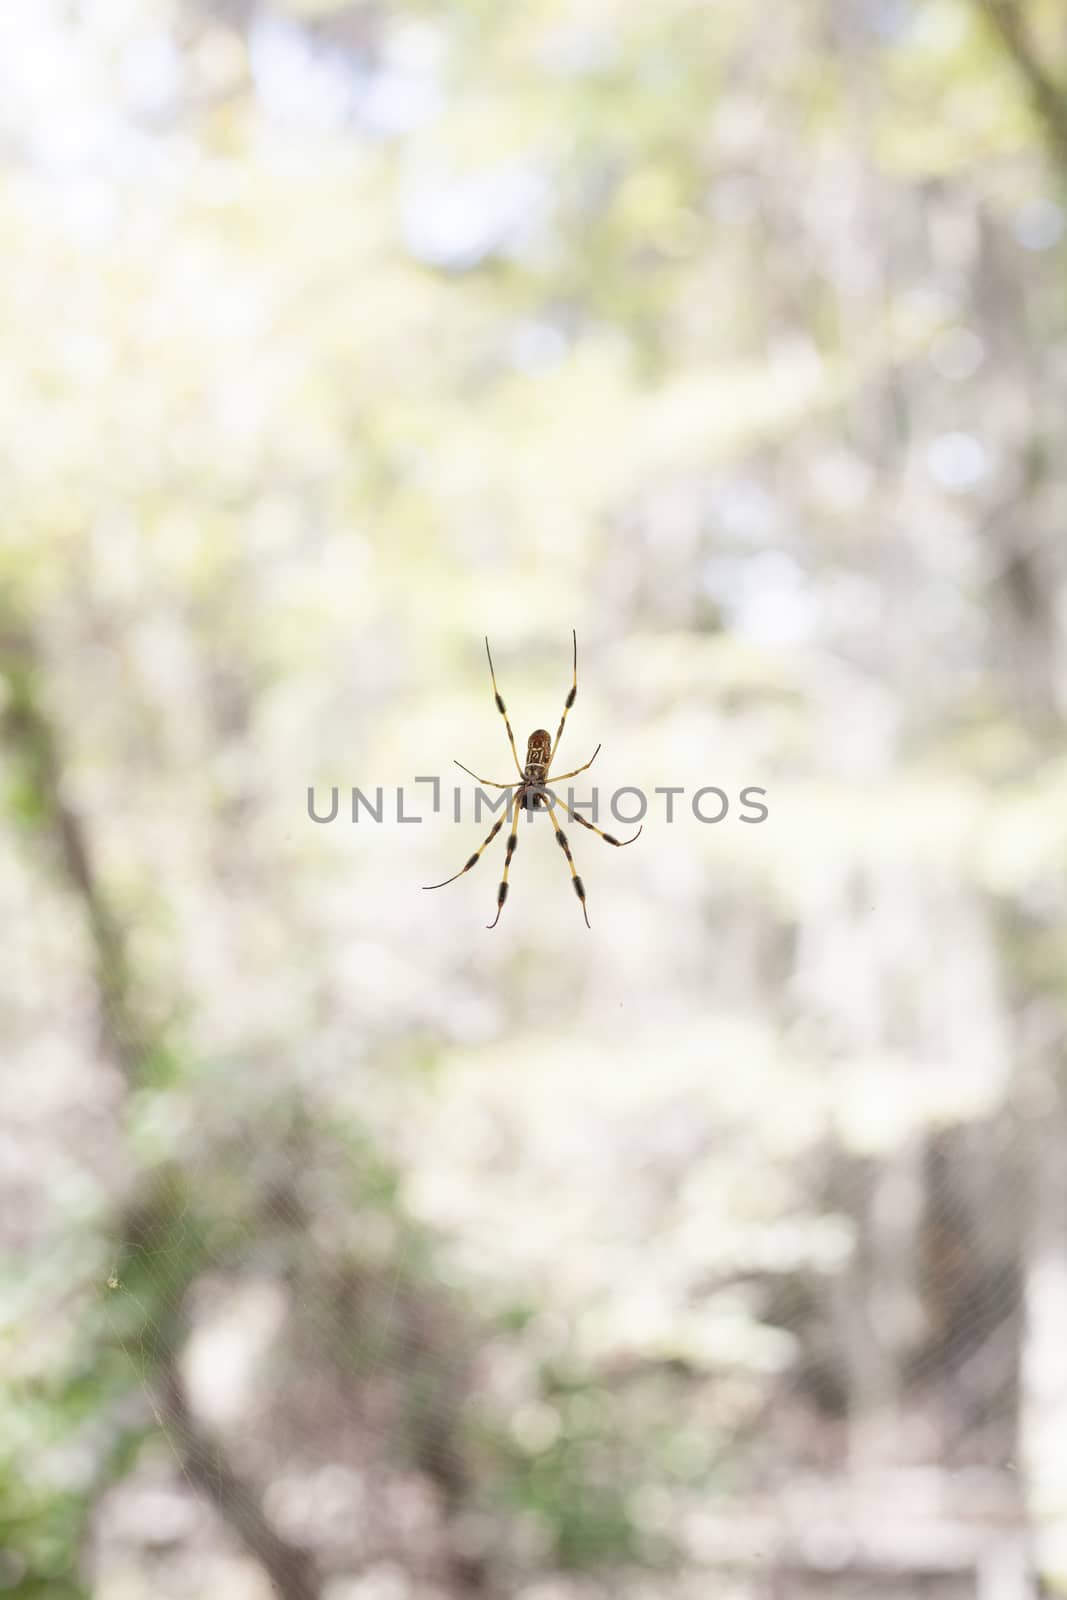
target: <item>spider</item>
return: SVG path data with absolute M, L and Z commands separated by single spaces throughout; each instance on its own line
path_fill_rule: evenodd
M 503 817 L 498 819 L 479 848 L 456 874 L 439 884 L 423 886 L 426 890 L 443 887 L 472 869 L 507 819 L 510 824 L 503 875 L 498 891 L 496 917 L 487 927 L 495 929 L 507 896 L 509 868 L 518 843 L 518 813 L 548 808 L 555 828 L 555 836 L 569 864 L 574 888 L 581 904 L 586 926 L 590 928 L 583 882 L 577 872 L 569 844 L 553 810 L 559 797 L 545 787 L 552 762 L 556 756 L 566 720 L 577 694 L 577 657 L 576 632 L 572 630 L 574 658 L 572 686 L 566 698 L 563 713 L 554 743 L 545 729 L 537 729 L 529 736 L 525 767 L 520 765 L 513 734 L 504 703 L 497 687 L 488 638 L 486 646 L 496 707 L 502 716 L 520 780 L 514 799 L 509 798 Z M 635 841 L 642 830 L 640 825 L 630 840 L 621 841 L 572 812 L 575 821 L 613 846 L 621 847 Z M 509 790 L 517 786 L 483 779 L 457 761 L 456 765 L 485 786 Z M 590 760 L 572 772 L 556 775 L 555 782 L 574 777 L 591 766 L 601 747 L 599 743 Z

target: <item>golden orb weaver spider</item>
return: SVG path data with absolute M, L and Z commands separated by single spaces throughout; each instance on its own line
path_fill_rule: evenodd
M 537 729 L 529 736 L 525 766 L 520 764 L 506 707 L 497 687 L 488 638 L 486 646 L 496 707 L 503 718 L 519 777 L 517 792 L 507 803 L 504 814 L 494 825 L 480 847 L 456 874 L 439 884 L 423 886 L 426 890 L 444 887 L 472 869 L 507 820 L 510 825 L 502 880 L 499 884 L 496 915 L 489 928 L 496 927 L 508 892 L 508 874 L 518 841 L 518 815 L 520 810 L 549 809 L 555 829 L 555 836 L 569 864 L 574 888 L 581 904 L 587 928 L 591 926 L 587 913 L 585 888 L 576 868 L 569 844 L 552 809 L 560 800 L 546 785 L 568 715 L 577 695 L 577 658 L 576 631 L 572 629 L 573 649 L 573 682 L 566 699 L 556 738 L 552 742 L 546 729 Z M 631 839 L 620 841 L 574 812 L 570 812 L 575 821 L 613 846 L 621 847 L 635 841 L 643 829 L 640 825 Z M 457 760 L 455 764 L 485 786 L 510 790 L 516 785 L 499 783 L 479 777 Z M 576 776 L 591 766 L 601 747 L 599 743 L 590 760 L 574 771 L 556 775 L 555 782 Z

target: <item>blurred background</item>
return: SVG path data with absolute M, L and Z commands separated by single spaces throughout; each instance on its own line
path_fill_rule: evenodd
M 1066 663 L 1067 27 L 1054 0 L 815 0 L 792 6 L 633 0 L 38 0 L 4 9 L 0 98 L 0 875 L 2 1080 L 0 1590 L 26 1600 L 919 1600 L 1014 1600 L 1067 1591 Z M 485 837 L 453 758 L 500 782 L 512 771 L 481 642 L 488 632 L 517 738 L 558 725 L 575 627 L 580 688 L 562 745 L 568 768 L 604 747 L 576 793 L 639 785 L 652 797 L 641 840 L 622 853 L 572 827 L 593 929 L 587 932 L 546 818 L 522 829 L 501 924 L 490 934 L 504 838 L 468 876 L 430 896 Z M 689 798 L 711 784 L 731 798 L 721 823 L 698 822 Z M 383 821 L 351 820 L 351 787 L 384 792 Z M 736 796 L 765 788 L 767 821 L 745 826 Z M 670 825 L 657 786 L 685 789 Z

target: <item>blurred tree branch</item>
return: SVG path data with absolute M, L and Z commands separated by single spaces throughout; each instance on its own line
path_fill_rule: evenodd
M 0 717 L 0 726 L 14 759 L 22 792 L 22 812 L 32 818 L 45 838 L 54 846 L 67 883 L 80 901 L 86 917 L 92 949 L 102 1026 L 108 1051 L 130 1084 L 135 1080 L 142 1053 L 136 1043 L 141 1034 L 133 1013 L 125 944 L 120 925 L 100 888 L 89 839 L 80 817 L 63 796 L 62 765 L 54 727 L 42 703 L 39 688 L 41 674 L 37 648 L 28 630 L 10 614 L 0 618 L 0 675 L 6 683 L 7 695 Z
M 269 1524 L 249 1486 L 235 1471 L 217 1437 L 209 1437 L 192 1410 L 176 1359 L 167 1359 L 162 1376 L 162 1418 L 187 1477 L 264 1568 L 278 1594 L 285 1600 L 318 1600 L 320 1584 L 311 1552 L 287 1541 Z
M 0 627 L 0 670 L 8 690 L 0 725 L 23 783 L 23 808 L 54 847 L 68 884 L 84 907 L 92 946 L 101 1017 L 109 1050 L 131 1087 L 147 1080 L 156 1062 L 168 1054 L 165 1040 L 139 1023 L 121 924 L 100 883 L 87 830 L 62 793 L 63 762 L 59 737 L 40 693 L 42 669 L 32 632 L 8 613 Z M 191 1408 L 181 1378 L 177 1338 L 162 1338 L 153 1322 L 157 1385 L 162 1398 L 161 1418 L 189 1481 L 210 1501 L 246 1549 L 262 1565 L 283 1600 L 316 1600 L 320 1588 L 311 1554 L 291 1544 L 272 1528 L 260 1508 L 257 1491 L 231 1466 L 222 1443 L 208 1438 Z M 185 1210 L 182 1186 L 151 1174 L 148 1188 L 124 1212 L 120 1250 L 132 1256 L 150 1239 L 159 1247 L 174 1236 Z M 193 1250 L 180 1253 L 168 1318 L 176 1335 L 182 1322 L 185 1296 L 199 1266 L 199 1254 Z
M 1016 68 L 1024 79 L 1034 111 L 1043 130 L 1050 155 L 1063 176 L 1067 176 L 1067 85 L 1060 83 L 1047 69 L 1041 59 L 1025 15 L 1022 0 L 976 0 L 977 5 L 993 27 Z

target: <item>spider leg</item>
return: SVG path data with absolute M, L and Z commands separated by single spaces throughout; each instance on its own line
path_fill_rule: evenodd
M 597 755 L 601 746 L 599 743 L 593 755 L 587 763 L 570 773 L 553 775 L 553 781 L 558 782 L 577 775 L 591 766 Z
M 435 885 L 421 886 L 425 889 L 433 889 L 445 886 L 474 867 L 483 852 L 496 836 L 510 812 L 512 802 L 509 800 L 504 815 L 498 819 L 477 851 L 468 860 L 462 869 L 447 880 Z
M 496 916 L 491 924 L 486 926 L 491 929 L 496 926 L 507 896 L 508 886 L 508 875 L 512 859 L 517 847 L 518 837 L 517 821 L 519 805 L 522 795 L 521 789 L 513 801 L 509 801 L 508 814 L 512 819 L 511 829 L 507 842 L 506 857 L 503 872 L 503 876 L 498 889 L 498 899 Z
M 555 756 L 562 734 L 569 710 L 575 701 L 577 690 L 577 660 L 576 631 L 572 629 L 573 647 L 573 683 L 566 699 L 563 713 L 555 739 L 553 743 L 549 758 L 549 768 Z
M 557 841 L 564 853 L 570 868 L 574 889 L 580 901 L 587 928 L 591 927 L 587 914 L 585 889 L 581 878 L 578 874 L 567 839 L 560 826 L 553 807 L 550 812 L 555 829 L 555 836 Z M 553 802 L 558 797 L 552 796 Z
M 571 819 L 591 831 L 597 834 L 606 842 L 617 847 L 623 847 L 635 841 L 643 830 L 643 824 L 638 826 L 637 832 L 630 839 L 620 840 L 602 830 L 582 817 L 577 811 L 569 811 L 562 800 L 551 791 L 548 791 L 551 795 L 553 801 L 561 805 Z
M 479 783 L 485 786 L 501 789 L 509 789 L 515 786 L 510 783 L 499 783 L 479 777 L 454 758 L 454 763 L 471 776 Z
M 518 757 L 512 730 L 507 714 L 505 704 L 497 688 L 488 639 L 486 636 L 486 645 L 490 668 L 494 695 L 497 708 L 504 719 L 508 737 L 518 773 L 521 780 L 525 776 L 523 768 Z

